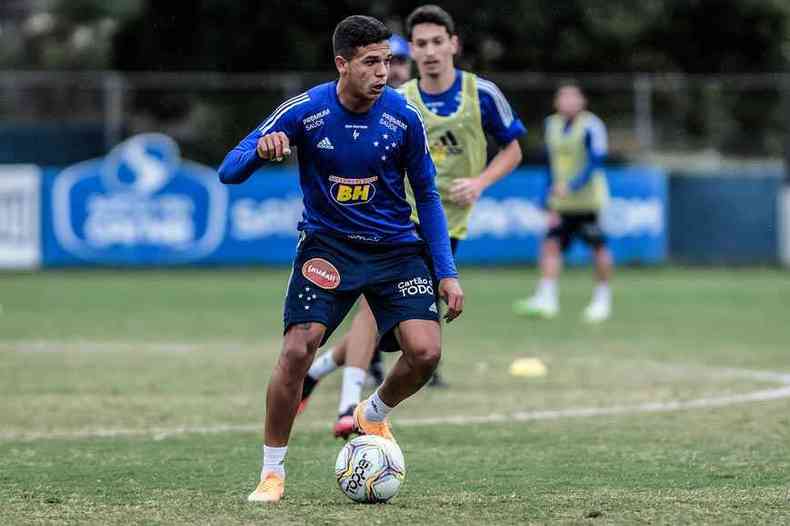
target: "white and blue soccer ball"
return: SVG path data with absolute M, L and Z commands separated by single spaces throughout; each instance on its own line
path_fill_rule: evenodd
M 364 503 L 377 503 L 386 502 L 396 496 L 405 477 L 405 464 L 403 455 L 398 445 L 393 441 L 375 435 L 362 435 L 346 443 L 337 457 L 335 471 L 338 484 L 342 492 L 353 501 Z

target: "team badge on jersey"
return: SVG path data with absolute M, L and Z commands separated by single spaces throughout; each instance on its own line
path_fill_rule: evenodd
M 351 206 L 368 203 L 374 198 L 376 191 L 376 187 L 374 183 L 378 180 L 377 176 L 361 179 L 352 179 L 333 176 L 329 176 L 329 180 L 333 183 L 330 190 L 333 199 L 338 203 L 345 206 Z
M 313 258 L 306 261 L 302 267 L 302 273 L 305 278 L 314 284 L 321 288 L 330 290 L 337 288 L 340 284 L 341 277 L 339 272 L 335 266 L 327 260 L 320 258 Z

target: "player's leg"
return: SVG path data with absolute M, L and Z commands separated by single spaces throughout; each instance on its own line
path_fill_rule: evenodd
M 353 412 L 360 400 L 371 360 L 374 353 L 378 337 L 378 331 L 376 322 L 364 296 L 360 301 L 359 309 L 352 322 L 351 328 L 344 338 L 345 362 L 340 400 L 338 408 L 338 418 L 333 430 L 336 438 L 348 438 L 354 430 L 353 421 Z
M 555 317 L 559 311 L 558 281 L 562 268 L 562 260 L 564 251 L 570 243 L 570 235 L 567 220 L 552 212 L 550 216 L 550 228 L 542 244 L 539 262 L 541 277 L 535 292 L 531 297 L 516 301 L 513 306 L 515 314 L 540 317 L 549 319 Z
M 265 426 L 262 468 L 260 482 L 256 489 L 247 499 L 253 502 L 275 502 L 281 500 L 284 490 L 285 471 L 284 464 L 288 442 L 300 397 L 302 382 L 325 333 L 326 327 L 319 323 L 306 322 L 293 325 L 286 331 L 282 350 L 271 376 L 267 389 Z
M 284 344 L 267 388 L 267 400 L 261 480 L 256 489 L 247 497 L 250 502 L 278 502 L 283 496 L 285 477 L 284 463 L 287 451 L 287 446 L 300 398 L 304 379 L 319 346 L 323 344 L 346 315 L 360 294 L 359 277 L 355 275 L 356 261 L 337 251 L 333 246 L 308 237 L 299 247 L 286 294 L 284 313 Z
M 386 351 L 402 350 L 402 354 L 381 385 L 370 397 L 359 404 L 354 413 L 354 425 L 359 432 L 393 438 L 386 417 L 390 410 L 419 390 L 430 378 L 439 362 L 441 351 L 439 315 L 433 276 L 426 261 L 427 254 L 415 246 L 412 252 L 383 263 L 377 275 L 381 275 L 381 280 L 365 288 L 365 293 L 382 336 L 379 348 Z
M 611 316 L 612 297 L 610 283 L 613 266 L 613 261 L 611 253 L 606 245 L 605 237 L 599 226 L 597 216 L 592 214 L 587 224 L 582 230 L 582 237 L 593 248 L 594 256 L 596 285 L 590 303 L 584 311 L 584 320 L 591 323 L 603 322 Z
M 375 434 L 394 440 L 387 419 L 391 410 L 414 394 L 429 381 L 439 363 L 441 356 L 441 343 L 440 326 L 438 321 L 419 319 L 401 321 L 396 331 L 398 341 L 402 350 L 401 355 L 390 370 L 383 383 L 370 397 L 358 405 L 353 416 L 356 428 L 366 434 Z
M 321 379 L 333 372 L 344 365 L 346 352 L 348 335 L 346 335 L 339 344 L 333 347 L 317 356 L 308 370 L 304 380 L 300 403 L 297 410 L 297 414 L 302 413 L 306 408 L 310 398 Z

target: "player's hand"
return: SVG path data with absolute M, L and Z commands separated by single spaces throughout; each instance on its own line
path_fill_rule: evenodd
M 444 278 L 439 283 L 439 294 L 448 306 L 448 310 L 443 318 L 449 323 L 462 314 L 464 303 L 464 293 L 457 278 Z
M 478 200 L 485 187 L 480 178 L 461 178 L 454 181 L 450 189 L 450 199 L 456 204 L 460 206 L 471 206 Z
M 273 160 L 279 162 L 291 155 L 289 140 L 286 134 L 282 132 L 273 132 L 259 138 L 256 146 L 256 150 L 259 157 L 264 160 Z
M 557 182 L 559 183 L 554 184 L 552 189 L 552 193 L 556 198 L 562 198 L 566 197 L 569 193 L 569 189 L 566 183 Z

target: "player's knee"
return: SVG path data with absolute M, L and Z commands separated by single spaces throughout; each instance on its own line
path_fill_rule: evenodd
M 433 372 L 438 365 L 441 357 L 441 347 L 439 343 L 432 343 L 425 342 L 415 347 L 412 351 L 412 362 L 413 366 L 425 372 Z
M 286 369 L 295 374 L 308 369 L 312 362 L 318 347 L 318 342 L 314 342 L 310 340 L 292 340 L 285 342 L 281 356 L 281 360 Z

